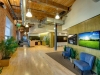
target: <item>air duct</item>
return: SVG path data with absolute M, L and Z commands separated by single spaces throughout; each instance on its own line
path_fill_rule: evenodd
M 51 24 L 57 23 L 59 25 L 63 25 L 64 23 L 64 21 L 63 20 L 51 18 L 48 17 L 46 18 L 42 21 L 42 24 L 48 24 L 46 25 Z
M 22 22 L 23 26 L 26 19 L 26 0 L 21 0 L 21 10 Z

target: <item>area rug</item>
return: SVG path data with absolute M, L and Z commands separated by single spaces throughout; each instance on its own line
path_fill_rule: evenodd
M 70 60 L 66 58 L 65 60 L 63 56 L 62 57 L 62 52 L 60 50 L 59 52 L 55 52 L 47 53 L 45 53 L 49 56 L 62 65 L 66 68 L 68 69 L 77 75 L 81 75 L 81 71 L 76 67 L 74 69 L 74 65 L 70 62 Z M 85 71 L 83 75 L 97 75 L 94 73 L 90 74 L 92 73 L 90 71 L 86 71 L 86 73 Z

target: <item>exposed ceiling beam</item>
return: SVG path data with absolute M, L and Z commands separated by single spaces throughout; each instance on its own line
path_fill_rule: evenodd
M 21 6 L 14 5 L 10 5 L 15 7 L 19 7 Z
M 64 11 L 67 11 L 68 7 L 62 5 L 57 3 L 50 0 L 38 0 L 37 2 L 43 4 L 44 4 L 57 9 L 57 8 Z M 34 2 L 35 1 L 36 2 L 35 0 L 31 0 Z
M 56 15 L 51 15 L 47 13 L 36 11 L 32 10 L 33 17 L 39 19 L 40 20 L 48 16 L 48 17 L 52 17 L 52 18 Z M 34 15 L 35 15 L 35 16 L 34 17 Z
M 72 0 L 68 5 L 68 7 L 71 7 L 76 0 Z
M 32 11 L 40 12 L 41 13 L 46 13 L 44 14 L 53 16 L 57 13 L 51 13 L 46 11 L 35 9 L 31 8 Z

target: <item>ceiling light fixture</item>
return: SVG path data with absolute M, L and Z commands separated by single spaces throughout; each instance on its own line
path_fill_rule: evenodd
M 28 9 L 27 13 L 26 14 L 27 17 L 32 17 L 31 9 Z
M 58 13 L 58 9 L 57 7 L 57 12 L 55 18 L 56 19 L 60 19 L 60 17 Z
M 58 13 L 57 13 L 55 17 L 55 19 L 60 19 L 60 17 Z
M 26 23 L 25 27 L 29 27 L 28 23 L 27 25 Z

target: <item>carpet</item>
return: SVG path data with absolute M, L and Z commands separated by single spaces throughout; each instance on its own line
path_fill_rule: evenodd
M 47 53 L 45 53 L 49 56 L 62 65 L 66 68 L 68 69 L 77 75 L 81 75 L 81 71 L 76 67 L 74 69 L 74 65 L 70 62 L 70 60 L 66 58 L 65 60 L 63 56 L 62 57 L 62 52 L 60 50 L 59 52 L 55 52 Z M 86 73 L 85 71 L 83 75 L 97 75 L 95 73 L 91 74 L 91 72 L 90 71 L 86 71 Z

